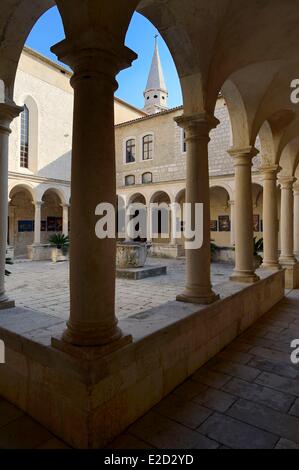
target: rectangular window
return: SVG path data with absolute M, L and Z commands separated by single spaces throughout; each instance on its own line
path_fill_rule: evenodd
M 23 168 L 29 168 L 29 110 L 25 104 L 24 109 L 24 110 L 21 115 L 21 133 L 20 154 L 20 166 Z
M 136 143 L 134 139 L 131 139 L 126 142 L 126 163 L 133 163 L 135 162 L 136 152 Z
M 148 135 L 143 138 L 143 159 L 144 161 L 153 159 L 153 137 L 152 135 Z

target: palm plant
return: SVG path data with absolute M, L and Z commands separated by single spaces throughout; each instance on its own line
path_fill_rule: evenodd
M 57 234 L 53 234 L 49 239 L 50 244 L 57 247 L 57 249 L 62 250 L 63 253 L 66 254 L 70 243 L 69 237 L 65 235 L 60 233 L 55 233 Z
M 254 237 L 253 242 L 253 254 L 256 261 L 258 267 L 262 264 L 263 260 L 262 256 L 258 253 L 263 252 L 264 246 L 263 244 L 264 242 L 263 238 L 257 240 L 257 237 Z

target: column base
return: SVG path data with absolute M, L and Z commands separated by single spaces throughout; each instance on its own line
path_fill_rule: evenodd
M 183 293 L 177 296 L 176 299 L 179 302 L 195 304 L 204 305 L 209 305 L 219 300 L 220 300 L 220 296 L 212 291 L 208 294 L 200 294 L 196 295 L 196 293 L 193 293 L 188 290 Z
M 239 271 L 234 271 L 234 272 L 230 278 L 230 281 L 240 283 L 247 283 L 249 284 L 257 282 L 260 280 L 259 276 L 254 273 L 255 272 L 247 271 L 243 271 L 245 272 Z
M 280 264 L 284 267 L 287 266 L 293 266 L 297 264 L 297 260 L 294 256 L 291 256 L 287 257 L 281 257 L 279 260 Z
M 5 294 L 4 292 L 1 296 L 0 294 L 0 310 L 8 309 L 13 308 L 15 307 L 15 303 L 14 301 L 9 299 Z
M 0 297 L 0 310 L 10 309 L 15 307 L 15 302 L 13 300 L 5 299 L 5 297 L 2 301 Z
M 133 342 L 133 339 L 131 335 L 125 335 L 120 337 L 116 340 L 111 343 L 105 345 L 99 346 L 79 347 L 69 343 L 65 341 L 63 337 L 51 337 L 51 343 L 52 347 L 62 352 L 81 360 L 90 361 L 94 361 L 102 358 L 118 350 L 127 346 Z
M 76 347 L 103 347 L 111 344 L 119 340 L 122 336 L 122 332 L 117 326 L 117 322 L 109 328 L 99 327 L 97 328 L 95 324 L 78 323 L 70 321 L 67 324 L 67 328 L 63 334 L 61 340 L 65 343 L 70 344 Z
M 265 262 L 261 265 L 261 269 L 269 270 L 274 271 L 278 271 L 282 270 L 282 266 L 279 263 L 275 262 Z

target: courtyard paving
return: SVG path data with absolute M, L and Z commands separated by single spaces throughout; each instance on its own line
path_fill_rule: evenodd
M 34 262 L 19 262 L 10 267 L 12 274 L 7 280 L 7 291 L 9 296 L 16 301 L 16 305 L 47 313 L 64 320 L 68 319 L 69 311 L 68 263 Z M 117 280 L 116 291 L 116 309 L 118 318 L 123 319 L 158 306 L 167 302 L 175 300 L 177 294 L 183 290 L 185 282 L 185 260 L 150 259 L 148 265 L 167 265 L 169 275 L 137 281 L 127 280 Z M 226 280 L 231 273 L 233 268 L 230 266 L 214 264 L 212 268 L 212 281 L 215 286 Z
M 299 365 L 292 365 L 290 342 L 299 337 L 299 290 L 288 293 L 286 298 L 247 331 L 139 420 L 113 442 L 109 448 L 114 449 L 253 449 L 299 449 Z M 33 299 L 36 309 L 53 307 L 53 315 L 66 315 L 68 304 L 66 292 L 67 265 L 54 266 L 48 263 L 34 264 L 25 264 L 13 266 L 14 275 L 9 281 L 9 292 L 24 306 Z M 0 401 L 0 448 L 38 448 L 45 449 L 68 448 L 65 444 L 33 420 L 5 400 Z M 128 283 L 128 294 L 134 299 L 141 289 L 144 295 L 142 308 L 146 308 L 148 299 L 165 294 L 165 301 L 173 299 L 184 276 L 184 262 L 170 262 L 169 278 L 141 281 L 137 289 L 127 281 L 119 281 L 118 289 L 118 312 Z M 213 266 L 213 280 L 220 278 L 228 268 L 220 266 Z M 56 303 L 64 305 L 55 311 Z M 176 279 L 177 284 L 172 291 L 172 284 Z M 22 286 L 22 295 L 16 295 Z M 51 294 L 53 288 L 58 292 Z

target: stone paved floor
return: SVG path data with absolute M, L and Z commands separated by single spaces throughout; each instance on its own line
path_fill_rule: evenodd
M 16 301 L 16 305 L 47 313 L 65 320 L 68 318 L 69 308 L 68 275 L 68 263 L 56 264 L 49 262 L 22 262 L 9 267 L 12 274 L 7 280 L 7 293 Z M 117 280 L 116 293 L 116 306 L 118 318 L 123 319 L 158 306 L 167 302 L 175 300 L 177 294 L 183 290 L 185 281 L 185 260 L 149 259 L 149 265 L 168 265 L 168 275 L 139 281 L 125 280 Z M 222 265 L 212 265 L 212 283 L 216 285 L 226 280 L 231 273 L 233 267 Z
M 122 436 L 118 437 L 110 447 L 118 449 L 156 448 L 161 449 L 220 449 L 224 448 L 243 449 L 299 449 L 299 366 L 292 365 L 290 358 L 291 351 L 290 344 L 293 339 L 299 338 L 299 290 L 288 293 L 288 297 L 204 367 L 200 369 L 188 380 L 142 418 L 130 427 Z M 47 431 L 3 399 L 0 403 L 0 448 L 65 448 L 66 446 Z

